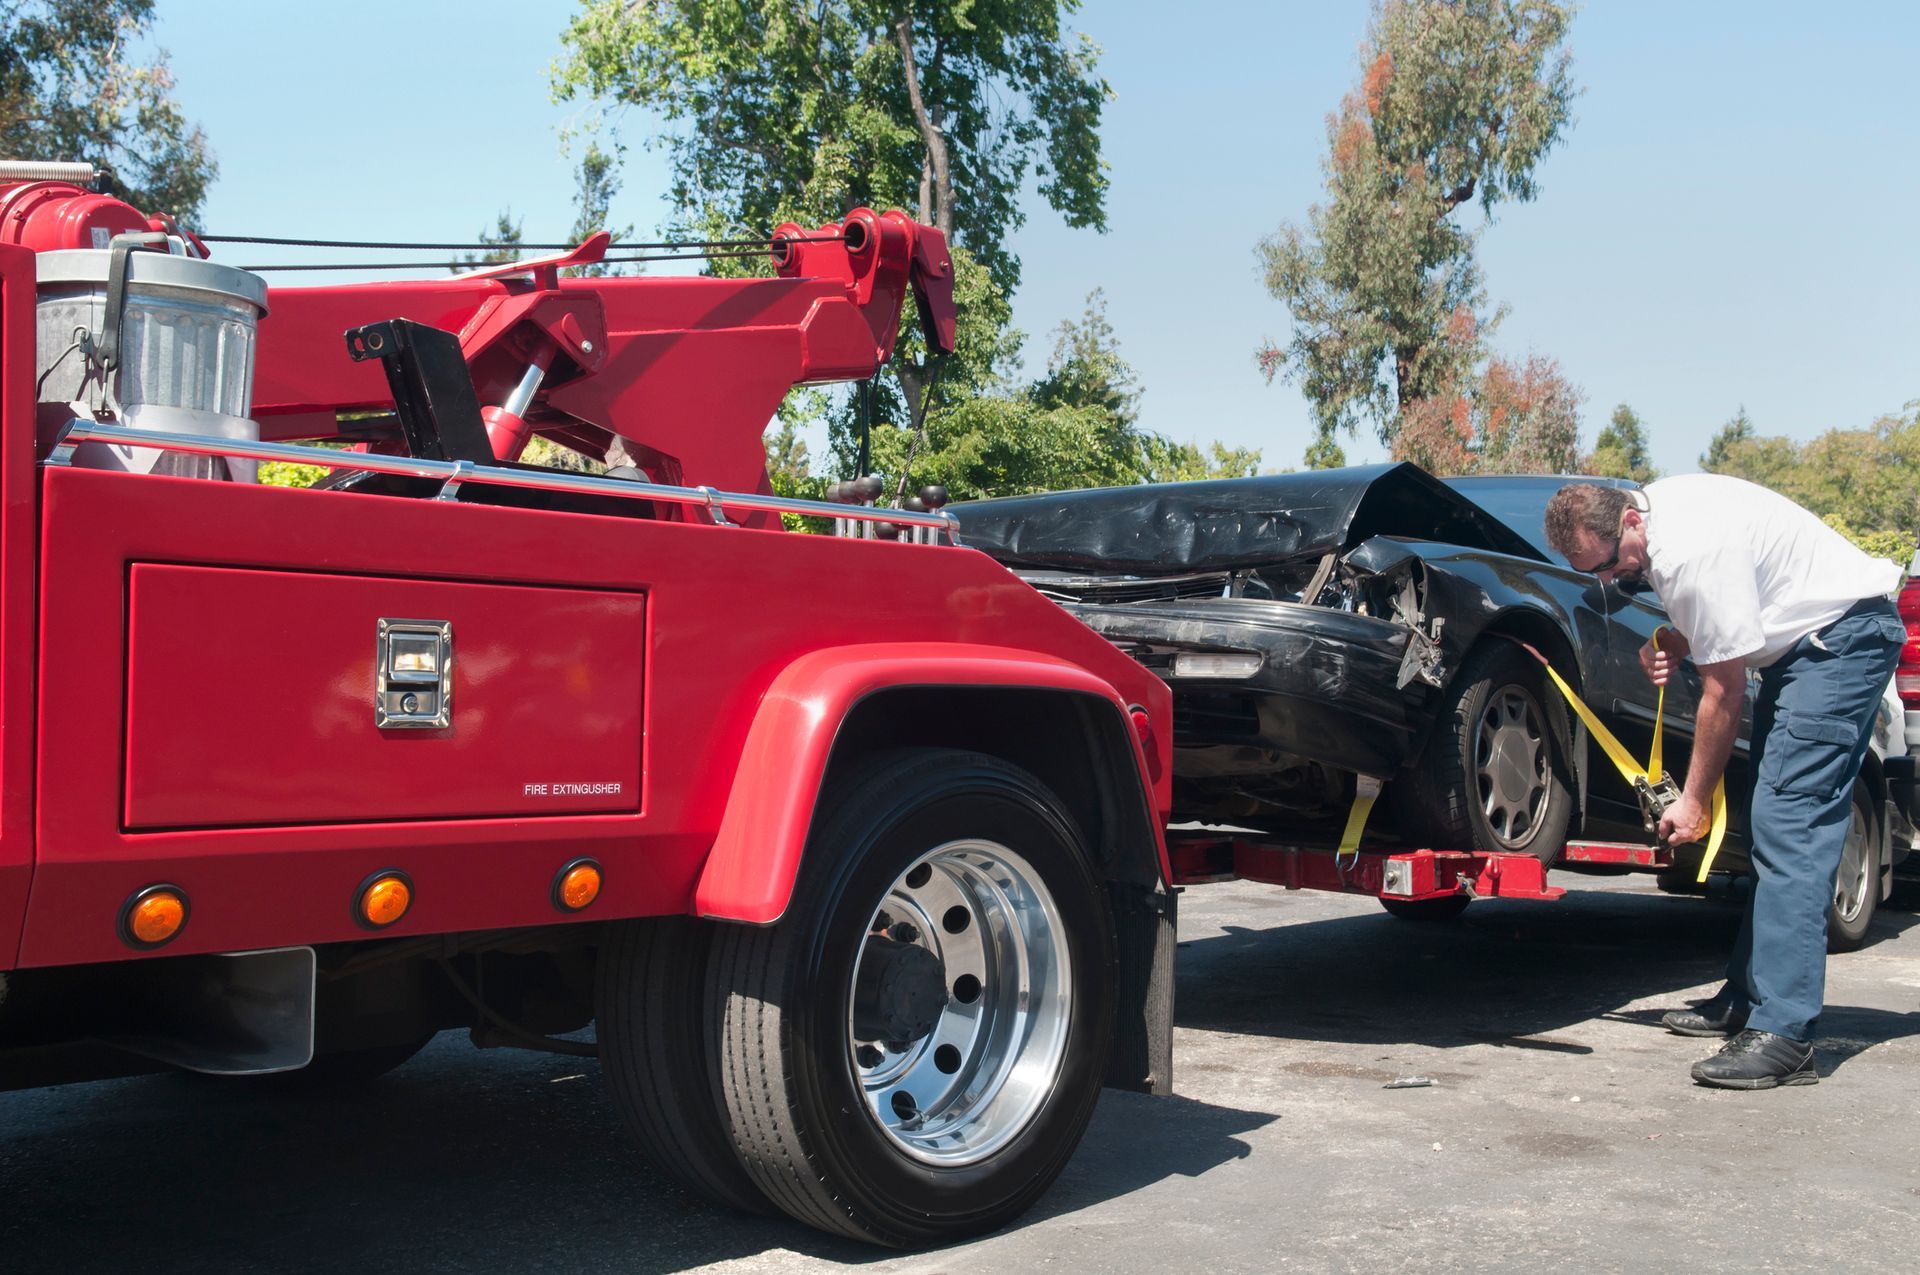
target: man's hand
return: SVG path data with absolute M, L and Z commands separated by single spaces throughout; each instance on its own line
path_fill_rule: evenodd
M 1639 660 L 1647 677 L 1657 686 L 1664 686 L 1678 665 L 1679 661 L 1690 653 L 1690 644 L 1684 635 L 1669 627 L 1660 629 L 1658 636 L 1658 650 L 1651 639 L 1639 649 Z
M 1698 800 L 1685 793 L 1661 815 L 1658 832 L 1661 845 L 1676 845 L 1700 841 L 1706 836 L 1709 822 L 1707 812 Z

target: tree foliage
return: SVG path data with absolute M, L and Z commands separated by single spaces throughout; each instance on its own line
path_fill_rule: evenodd
M 1110 89 L 1097 73 L 1098 49 L 1065 29 L 1079 0 L 830 0 L 798 6 L 786 0 L 589 0 L 567 29 L 553 79 L 557 96 L 656 109 L 676 130 L 670 138 L 676 230 L 708 237 L 763 234 L 783 220 L 819 223 L 858 205 L 912 207 L 966 249 L 1010 292 L 1018 284 L 1019 266 L 1005 240 L 1023 221 L 1017 199 L 1028 177 L 1037 177 L 1040 194 L 1070 225 L 1104 228 L 1107 180 L 1098 131 Z
M 1708 451 L 1701 456 L 1699 463 L 1704 471 L 1716 473 L 1728 472 L 1729 459 L 1736 449 L 1755 438 L 1756 431 L 1745 407 L 1741 405 L 1734 416 L 1724 423 L 1710 440 Z
M 1258 451 L 1176 442 L 1139 427 L 1137 408 L 1139 392 L 1107 318 L 1104 293 L 1096 288 L 1079 320 L 1063 322 L 1056 331 L 1053 354 L 1041 377 L 1021 385 L 1002 371 L 981 378 L 980 368 L 1009 368 L 1021 335 L 992 321 L 992 286 L 981 278 L 968 291 L 983 290 L 980 336 L 994 335 L 1001 343 L 962 360 L 962 375 L 977 378 L 948 399 L 946 377 L 939 386 L 940 404 L 928 417 L 924 440 L 916 447 L 913 430 L 883 419 L 872 427 L 872 469 L 911 491 L 931 482 L 946 486 L 954 500 L 1099 486 L 1243 475 L 1258 471 Z M 849 414 L 835 419 L 831 443 L 840 472 L 853 473 L 858 437 Z M 770 438 L 770 455 L 791 454 L 782 434 Z
M 1489 221 L 1499 203 L 1534 198 L 1536 166 L 1569 124 L 1574 87 L 1564 40 L 1573 5 L 1552 0 L 1378 0 L 1362 55 L 1366 68 L 1359 84 L 1327 119 L 1326 203 L 1311 208 L 1305 226 L 1287 225 L 1259 246 L 1270 292 L 1287 306 L 1294 326 L 1290 342 L 1258 351 L 1261 370 L 1297 382 L 1312 404 L 1322 441 L 1369 421 L 1389 445 L 1405 420 L 1427 430 L 1426 445 L 1445 444 L 1460 392 L 1500 315 L 1489 313 L 1474 250 L 1477 233 L 1460 219 L 1476 197 Z
M 1392 454 L 1441 475 L 1472 474 L 1570 473 L 1578 468 L 1579 404 L 1585 395 L 1566 379 L 1556 361 L 1534 354 L 1522 365 L 1497 357 L 1463 391 L 1423 398 L 1408 406 L 1392 444 Z
M 0 154 L 19 159 L 89 161 L 102 171 L 101 188 L 148 212 L 169 212 L 186 222 L 196 222 L 217 167 L 201 129 L 187 120 L 173 96 L 174 83 L 164 50 L 142 61 L 133 51 L 151 29 L 153 0 L 0 0 Z
M 1658 478 L 1660 472 L 1652 466 L 1648 437 L 1642 423 L 1628 404 L 1616 405 L 1608 424 L 1599 434 L 1593 451 L 1580 461 L 1580 471 L 1591 475 L 1624 478 L 1643 484 Z
M 596 141 L 590 141 L 582 154 L 576 171 L 575 218 L 570 237 L 574 243 L 579 243 L 604 229 L 615 241 L 630 238 L 633 232 L 632 225 L 613 225 L 612 204 L 619 191 L 618 156 L 602 149 Z M 602 262 L 572 268 L 566 273 L 580 277 L 602 277 L 622 273 L 627 267 Z
M 1107 180 L 1098 131 L 1110 89 L 1097 73 L 1098 49 L 1065 28 L 1079 0 L 825 0 L 802 6 L 782 0 L 588 0 L 567 30 L 553 77 L 556 97 L 652 109 L 665 116 L 674 181 L 669 232 L 709 239 L 762 236 L 782 221 L 822 224 L 858 205 L 908 208 L 946 233 L 954 253 L 965 349 L 937 366 L 906 320 L 875 413 L 884 422 L 904 421 L 914 435 L 900 455 L 917 448 L 936 399 L 953 403 L 993 382 L 998 365 L 1019 342 L 1004 335 L 1007 296 L 1017 286 L 1020 264 L 1006 240 L 1025 220 L 1017 201 L 1028 179 L 1069 225 L 1104 229 Z M 1002 318 L 995 330 L 967 315 L 969 289 Z M 764 262 L 716 261 L 717 272 L 764 270 Z
M 477 238 L 483 246 L 481 251 L 462 254 L 458 260 L 458 269 L 470 269 L 516 262 L 521 258 L 520 245 L 523 241 L 522 220 L 514 218 L 509 207 L 498 213 L 494 227 L 482 230 Z
M 1817 514 L 1869 551 L 1907 563 L 1920 537 L 1920 402 L 1899 413 L 1881 417 L 1863 430 L 1832 429 L 1805 443 L 1759 434 L 1744 408 L 1715 435 L 1701 465 L 1708 471 L 1744 478 L 1777 491 Z

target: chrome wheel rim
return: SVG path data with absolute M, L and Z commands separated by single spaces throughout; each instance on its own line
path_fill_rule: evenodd
M 1859 804 L 1852 806 L 1850 821 L 1835 884 L 1834 907 L 1837 918 L 1848 925 L 1856 921 L 1865 907 L 1872 878 L 1869 838 L 1866 818 Z
M 1475 731 L 1475 780 L 1479 804 L 1491 834 L 1503 847 L 1518 848 L 1531 840 L 1539 829 L 1550 794 L 1549 759 L 1544 715 L 1535 699 L 1521 687 L 1509 684 L 1496 689 L 1482 709 Z
M 896 879 L 868 922 L 867 932 L 923 947 L 941 959 L 948 998 L 932 1031 L 917 1041 L 870 1041 L 857 1038 L 852 1011 L 848 1017 L 848 1056 L 869 1113 L 895 1147 L 916 1160 L 944 1167 L 968 1166 L 990 1156 L 1025 1129 L 1054 1089 L 1066 1052 L 1073 994 L 1065 931 L 1052 896 L 1035 870 L 1018 853 L 990 840 L 958 840 L 924 854 Z M 857 960 L 852 987 L 860 985 Z

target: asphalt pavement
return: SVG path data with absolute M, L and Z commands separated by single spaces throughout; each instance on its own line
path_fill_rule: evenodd
M 1480 1270 L 1911 1270 L 1920 1259 L 1920 917 L 1883 911 L 1867 949 L 1831 959 L 1817 1086 L 1748 1094 L 1695 1087 L 1686 1070 L 1715 1044 L 1665 1034 L 1657 1015 L 1713 990 L 1735 922 L 1729 905 L 1660 895 L 1646 878 L 1555 877 L 1573 891 L 1559 903 L 1477 901 L 1458 922 L 1427 926 L 1389 918 L 1373 901 L 1242 884 L 1196 887 L 1183 895 L 1174 1098 L 1108 1093 L 1067 1172 L 1035 1209 L 1005 1232 L 935 1252 L 901 1256 L 821 1236 L 791 1223 L 719 1212 L 666 1186 L 622 1140 L 592 1061 L 514 1051 L 478 1052 L 449 1032 L 407 1066 L 351 1095 L 304 1097 L 245 1082 L 159 1076 L 0 1095 L 0 1266 L 7 1272 L 122 1270 L 783 1272 L 849 1268 L 877 1271 Z

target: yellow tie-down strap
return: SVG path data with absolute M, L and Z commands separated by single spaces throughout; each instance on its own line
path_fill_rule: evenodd
M 1526 648 L 1544 667 L 1549 677 L 1613 763 L 1629 787 L 1672 785 L 1671 777 L 1666 774 L 1663 763 L 1664 685 L 1659 688 L 1649 761 L 1644 767 L 1638 764 L 1624 746 L 1581 699 L 1539 651 L 1523 643 Z M 1705 881 L 1725 835 L 1727 817 L 1724 776 L 1716 785 L 1711 801 L 1710 822 L 1706 848 L 1697 877 L 1697 883 Z M 1658 650 L 1658 631 L 1657 627 L 1652 637 L 1653 646 Z
M 1343 871 L 1354 862 L 1373 805 L 1383 790 L 1384 781 L 1377 777 L 1365 775 L 1356 775 L 1356 795 L 1348 816 L 1336 854 L 1336 864 Z

